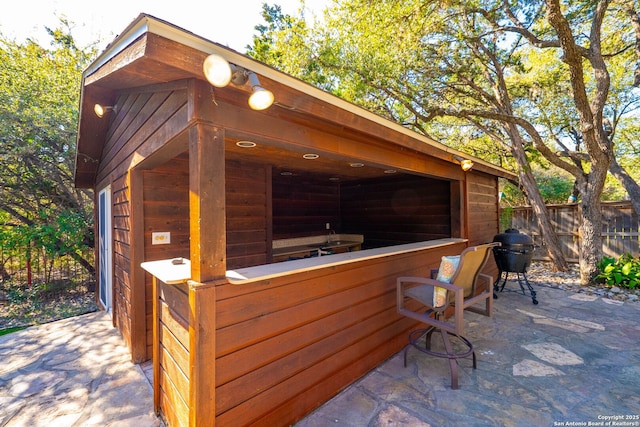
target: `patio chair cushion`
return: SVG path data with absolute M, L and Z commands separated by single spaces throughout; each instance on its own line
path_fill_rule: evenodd
M 442 256 L 441 261 L 436 280 L 446 283 L 450 283 L 458 267 L 460 259 L 459 255 L 455 256 Z M 433 307 L 440 307 L 445 305 L 447 290 L 437 286 L 433 295 Z

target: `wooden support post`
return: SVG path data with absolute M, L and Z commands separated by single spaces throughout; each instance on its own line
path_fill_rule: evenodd
M 143 207 L 144 203 L 142 171 L 134 168 L 130 170 L 127 177 L 128 197 L 130 208 L 131 234 L 133 233 L 130 249 L 130 276 L 131 298 L 131 348 L 133 363 L 140 363 L 147 360 L 146 305 L 146 292 L 145 273 L 140 265 L 144 260 L 144 220 Z
M 226 231 L 224 131 L 208 125 L 198 124 L 190 129 L 189 165 L 190 169 L 190 193 L 189 197 L 190 211 L 190 256 L 192 271 L 191 279 L 197 282 L 202 283 L 226 276 Z
M 465 189 L 466 185 L 466 180 L 461 180 L 459 181 L 453 180 L 450 185 L 451 233 L 451 237 L 468 238 L 468 231 L 466 210 L 465 206 L 466 202 L 466 193 Z
M 160 372 L 160 351 L 159 330 L 160 326 L 159 309 L 159 294 L 158 287 L 159 285 L 158 280 L 155 276 L 152 278 L 153 308 L 153 354 L 152 358 L 153 366 L 153 392 L 154 410 L 157 416 L 160 414 L 160 391 L 161 387 Z
M 199 122 L 190 129 L 189 148 L 190 178 L 190 242 L 191 280 L 189 284 L 189 300 L 190 310 L 189 329 L 190 351 L 189 396 L 189 426 L 215 426 L 215 308 L 215 280 L 226 280 L 226 233 L 224 131 L 205 123 Z
M 215 427 L 215 338 L 216 332 L 215 328 L 216 288 L 215 283 L 203 284 L 189 281 L 189 303 L 191 310 L 191 320 L 189 325 L 190 347 L 190 361 L 189 386 L 190 390 L 189 403 L 189 425 L 193 427 L 200 426 L 208 426 Z

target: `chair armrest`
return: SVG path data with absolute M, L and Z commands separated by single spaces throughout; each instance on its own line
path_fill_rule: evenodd
M 478 275 L 478 282 L 480 282 L 480 280 L 485 281 L 486 290 L 490 292 L 493 292 L 493 277 L 489 275 L 481 273 L 479 274 Z
M 423 277 L 417 277 L 406 276 L 402 277 L 397 277 L 397 283 L 398 287 L 402 286 L 404 289 L 404 283 L 417 283 L 431 286 L 444 288 L 451 291 L 456 292 L 462 291 L 462 288 L 456 285 L 449 283 L 438 281 L 437 280 Z
M 417 277 L 405 276 L 397 278 L 397 307 L 402 308 L 404 307 L 404 294 L 405 284 L 409 283 L 443 288 L 447 290 L 447 296 L 445 299 L 445 303 L 443 306 L 433 307 L 434 311 L 443 311 L 447 309 L 449 305 L 449 292 L 454 292 L 454 298 L 457 304 L 461 304 L 464 297 L 462 288 L 456 285 L 449 283 L 438 281 L 437 280 L 423 277 Z

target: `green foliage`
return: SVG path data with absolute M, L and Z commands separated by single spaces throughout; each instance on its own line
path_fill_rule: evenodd
M 17 43 L 0 36 L 0 183 L 0 236 L 5 247 L 27 247 L 31 244 L 44 248 L 47 255 L 69 255 L 75 257 L 89 270 L 93 270 L 91 263 L 80 254 L 93 245 L 93 228 L 92 193 L 74 188 L 74 167 L 80 84 L 83 70 L 96 52 L 90 49 L 85 51 L 77 47 L 65 21 L 61 21 L 61 28 L 48 31 L 52 38 L 52 47 L 47 49 L 30 40 L 23 43 Z
M 24 327 L 12 327 L 0 330 L 0 336 L 5 335 L 22 330 L 26 328 L 26 326 L 22 326 Z
M 500 219 L 499 217 L 500 222 L 499 231 L 502 232 L 511 227 L 511 224 L 513 216 L 513 208 L 511 207 L 505 207 L 500 210 Z
M 584 177 L 591 171 L 590 151 L 586 149 L 568 64 L 557 42 L 558 34 L 545 17 L 546 3 L 538 0 L 529 2 L 475 1 L 448 2 L 343 0 L 329 3 L 324 20 L 308 26 L 302 16 L 283 15 L 277 7 L 264 6 L 265 25 L 259 26 L 250 55 L 414 130 L 513 171 L 529 166 L 513 162 L 511 150 L 515 144 L 523 144 L 530 164 L 543 164 L 546 156 L 554 157 L 556 166 L 570 172 L 575 177 L 546 180 L 543 198 L 555 203 L 566 200 L 565 189 L 578 179 L 586 190 Z M 637 138 L 640 98 L 632 83 L 636 60 L 633 45 L 635 38 L 624 7 L 613 2 L 603 15 L 601 35 L 603 58 L 610 82 L 603 112 L 615 125 L 614 143 L 618 161 L 638 180 Z M 584 0 L 563 5 L 565 18 L 579 46 L 588 50 L 592 41 L 588 39 L 595 14 L 595 3 Z M 534 135 L 520 131 L 522 142 L 500 117 L 516 117 L 530 123 L 547 149 L 544 154 L 534 146 Z M 596 81 L 603 71 L 595 71 L 587 59 L 582 62 L 586 97 L 596 97 L 608 80 Z M 607 200 L 624 196 L 620 183 L 609 181 L 604 196 Z M 583 162 L 568 158 L 570 152 L 582 153 Z M 526 27 L 528 37 L 522 37 Z
M 556 168 L 551 169 L 535 168 L 534 173 L 536 183 L 546 204 L 557 204 L 566 203 L 568 196 L 572 193 L 573 185 L 573 180 L 562 171 L 558 172 Z
M 629 254 L 623 254 L 620 258 L 616 259 L 612 257 L 605 257 L 599 262 L 597 266 L 600 272 L 595 279 L 605 283 L 610 286 L 617 286 L 632 289 L 636 288 L 640 282 L 640 258 L 636 258 Z

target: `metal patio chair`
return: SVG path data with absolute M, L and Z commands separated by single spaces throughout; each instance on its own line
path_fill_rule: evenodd
M 457 359 L 472 356 L 474 370 L 476 366 L 476 357 L 472 343 L 464 337 L 464 319 L 463 314 L 465 310 L 488 316 L 492 316 L 493 302 L 493 278 L 480 272 L 486 263 L 492 248 L 501 244 L 497 242 L 467 248 L 457 257 L 443 257 L 440 269 L 431 273 L 438 272 L 437 278 L 411 277 L 397 277 L 397 309 L 398 313 L 426 324 L 427 328 L 414 330 L 409 335 L 409 343 L 404 350 L 404 364 L 406 368 L 408 348 L 413 347 L 424 353 L 434 356 L 449 359 L 452 389 L 458 389 L 458 380 Z M 434 332 L 440 332 L 443 341 L 445 352 L 431 351 L 431 337 Z M 445 313 L 452 305 L 454 312 L 453 322 L 445 321 Z M 462 350 L 455 350 L 450 337 L 458 341 Z M 481 292 L 477 293 L 480 278 L 485 282 Z M 424 335 L 426 339 L 424 346 L 417 343 Z M 484 307 L 475 306 L 484 301 Z

